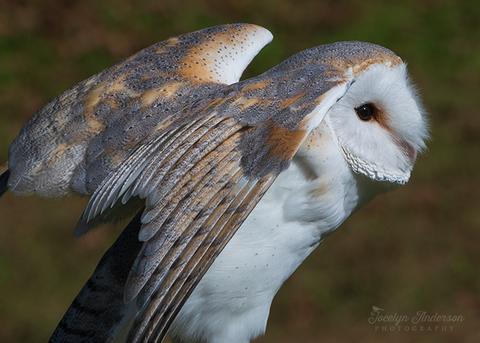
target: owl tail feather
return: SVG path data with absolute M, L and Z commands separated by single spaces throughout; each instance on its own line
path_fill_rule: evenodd
M 0 167 L 0 198 L 8 189 L 8 180 L 10 175 L 10 171 L 8 168 L 8 163 Z
M 76 297 L 55 330 L 48 343 L 72 342 L 79 343 L 102 342 L 106 343 L 112 341 L 126 324 L 130 316 L 135 312 L 135 300 L 128 304 L 124 303 L 124 288 L 132 265 L 143 244 L 137 239 L 141 224 L 140 220 L 143 208 L 124 230 L 113 245 L 109 248 L 100 261 L 93 274 Z

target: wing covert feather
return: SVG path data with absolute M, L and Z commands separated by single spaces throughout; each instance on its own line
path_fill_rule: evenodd
M 197 150 L 210 149 L 208 137 L 218 137 L 225 127 L 221 118 L 230 118 L 228 125 L 239 125 L 249 129 L 245 131 L 238 145 L 242 152 L 241 163 L 248 178 L 258 179 L 274 170 L 277 174 L 286 168 L 298 148 L 310 131 L 320 123 L 328 110 L 346 91 L 353 80 L 352 76 L 330 67 L 321 65 L 265 74 L 227 87 L 212 94 L 166 119 L 158 125 L 136 146 L 115 171 L 110 174 L 96 190 L 85 212 L 84 220 L 92 218 L 123 195 L 126 202 L 130 195 L 139 195 L 147 200 L 147 210 L 151 209 L 170 189 L 178 179 L 177 171 L 190 168 L 195 164 L 190 162 L 183 166 L 178 165 L 168 174 L 175 164 L 183 156 L 183 161 L 187 161 L 192 155 L 185 152 L 193 145 Z M 168 184 L 166 175 L 177 174 Z M 185 125 L 192 125 L 184 131 L 178 129 Z M 205 146 L 195 145 L 199 141 L 206 142 Z M 155 195 L 155 190 L 159 190 L 159 196 Z M 214 125 L 222 123 L 218 128 Z M 144 220 L 149 221 L 148 215 Z
M 11 173 L 8 186 L 12 191 L 22 194 L 34 192 L 42 196 L 57 198 L 69 194 L 92 194 L 102 182 L 124 159 L 140 140 L 145 136 L 160 122 L 195 101 L 224 86 L 238 81 L 243 71 L 260 49 L 271 41 L 272 36 L 269 31 L 259 26 L 250 24 L 228 24 L 214 27 L 170 38 L 140 51 L 126 58 L 73 87 L 54 99 L 36 113 L 26 124 L 11 146 L 9 162 Z

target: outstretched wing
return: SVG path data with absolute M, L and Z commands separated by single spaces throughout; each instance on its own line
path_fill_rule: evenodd
M 82 217 L 86 222 L 120 200 L 124 203 L 137 196 L 146 200 L 139 237 L 144 243 L 130 273 L 125 290 L 125 301 L 129 302 L 136 297 L 139 313 L 130 337 L 134 341 L 156 341 L 164 336 L 171 321 L 199 280 L 281 171 L 287 168 L 293 156 L 311 130 L 320 124 L 329 108 L 345 93 L 353 79 L 352 75 L 333 67 L 322 65 L 313 65 L 300 68 L 273 70 L 257 77 L 221 89 L 164 120 L 149 133 L 95 191 Z
M 244 69 L 263 46 L 270 42 L 272 36 L 268 30 L 252 24 L 234 24 L 218 26 L 171 38 L 143 50 L 80 83 L 53 100 L 40 110 L 27 122 L 10 148 L 9 161 L 10 174 L 3 174 L 8 180 L 8 186 L 11 191 L 22 194 L 33 193 L 49 197 L 58 197 L 68 194 L 91 194 L 155 125 L 193 102 L 226 85 L 237 82 Z M 3 189 L 7 181 L 1 180 Z

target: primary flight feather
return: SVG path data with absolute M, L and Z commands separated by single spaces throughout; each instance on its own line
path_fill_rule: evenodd
M 80 236 L 102 223 L 136 215 L 104 257 L 94 273 L 72 304 L 51 338 L 52 342 L 107 342 L 112 340 L 132 312 L 136 314 L 127 339 L 131 342 L 160 342 L 169 331 L 174 342 L 248 342 L 264 332 L 271 302 L 281 285 L 312 251 L 351 214 L 378 194 L 407 182 L 418 152 L 423 149 L 428 130 L 425 116 L 401 59 L 389 50 L 374 44 L 359 42 L 339 42 L 302 51 L 261 75 L 239 82 L 240 75 L 251 60 L 273 37 L 266 29 L 249 23 L 218 26 L 168 39 L 130 56 L 60 95 L 35 114 L 22 129 L 9 151 L 9 164 L 0 177 L 0 190 L 54 197 L 72 194 L 92 195 L 90 201 L 75 229 L 75 235 Z

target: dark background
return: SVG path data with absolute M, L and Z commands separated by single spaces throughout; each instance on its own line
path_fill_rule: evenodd
M 353 216 L 315 252 L 287 282 L 274 300 L 266 336 L 256 342 L 480 342 L 480 280 L 478 276 L 480 229 L 480 116 L 480 5 L 478 1 L 416 0 L 405 1 L 347 0 L 316 1 L 312 0 L 208 0 L 103 1 L 93 0 L 1 0 L 0 5 L 0 164 L 6 163 L 8 147 L 26 121 L 48 101 L 70 87 L 128 55 L 168 37 L 219 24 L 238 22 L 256 23 L 267 28 L 275 35 L 273 43 L 263 50 L 246 72 L 245 77 L 258 74 L 300 50 L 340 40 L 363 40 L 389 47 L 408 62 L 411 74 L 420 90 L 431 120 L 432 136 L 427 154 L 420 157 L 409 184 L 394 192 L 380 196 Z M 0 201 L 0 342 L 45 342 L 106 249 L 120 232 L 121 227 L 104 227 L 79 240 L 73 239 L 73 228 L 88 200 L 74 197 L 59 201 L 16 196 L 8 192 Z M 393 323 L 369 324 L 373 306 L 381 307 L 385 315 L 405 315 L 412 319 L 419 310 L 429 314 L 462 315 L 463 322 L 418 323 L 416 332 L 411 321 L 395 327 Z

